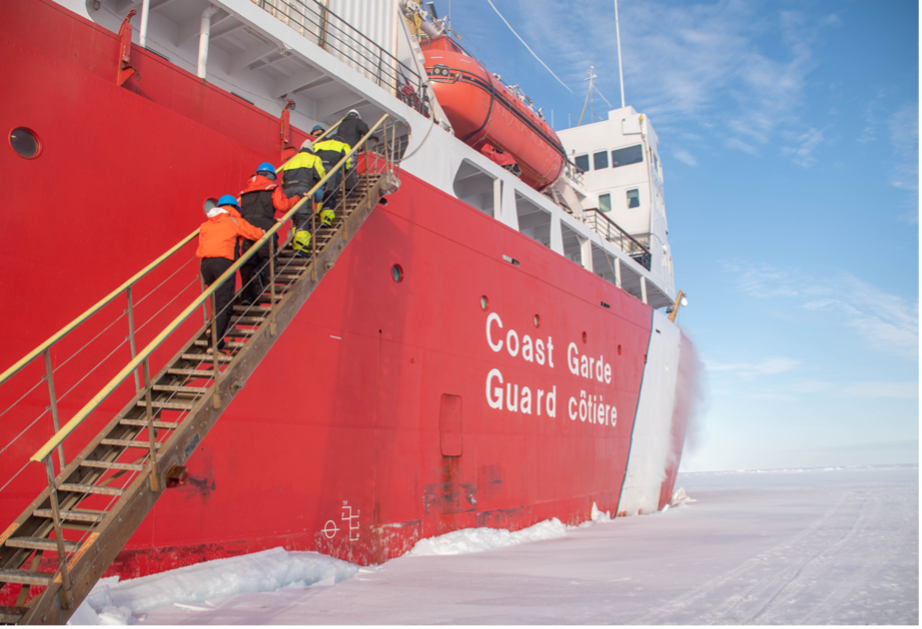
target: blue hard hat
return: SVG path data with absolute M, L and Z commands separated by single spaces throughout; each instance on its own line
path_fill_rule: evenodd
M 227 205 L 231 205 L 239 209 L 239 206 L 236 198 L 231 195 L 226 194 L 221 196 L 218 202 L 219 207 Z
M 326 130 L 321 126 L 317 125 L 311 131 L 312 135 L 319 131 L 321 133 L 322 133 Z
M 257 173 L 262 172 L 267 172 L 273 174 L 273 179 L 276 174 L 276 170 L 272 164 L 267 162 L 263 162 L 257 167 L 256 171 Z

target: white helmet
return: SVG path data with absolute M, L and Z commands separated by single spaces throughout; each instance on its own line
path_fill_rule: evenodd
M 310 151 L 314 151 L 313 142 L 309 139 L 307 139 L 302 143 L 301 148 L 302 150 L 306 149 Z
M 351 116 L 354 115 L 358 117 L 359 116 L 359 112 L 355 109 L 351 109 L 348 113 L 347 115 Z

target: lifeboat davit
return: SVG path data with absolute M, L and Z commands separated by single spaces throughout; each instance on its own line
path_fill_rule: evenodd
M 428 77 L 438 101 L 453 127 L 456 136 L 470 146 L 489 155 L 491 145 L 512 156 L 520 167 L 522 181 L 538 190 L 542 190 L 556 181 L 562 173 L 566 162 L 565 151 L 556 133 L 517 96 L 446 35 L 440 35 L 421 42 Z

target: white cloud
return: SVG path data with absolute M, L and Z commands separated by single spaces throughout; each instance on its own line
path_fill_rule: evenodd
M 725 140 L 724 145 L 728 148 L 742 151 L 751 155 L 756 156 L 758 155 L 758 149 L 752 145 L 748 144 L 737 138 L 733 137 Z
M 909 210 L 902 218 L 907 222 L 914 225 L 919 225 L 919 101 L 902 106 L 890 119 L 890 142 L 893 147 L 894 159 L 896 163 L 893 169 L 893 174 L 890 179 L 890 185 L 910 193 L 907 203 Z
M 728 271 L 738 275 L 738 281 L 743 291 L 749 295 L 761 298 L 778 297 L 791 297 L 799 295 L 798 290 L 803 284 L 800 280 L 796 271 L 774 267 L 765 264 L 755 265 L 750 265 L 742 263 L 724 263 L 724 268 Z
M 785 147 L 782 149 L 783 153 L 791 157 L 794 162 L 803 167 L 808 168 L 816 162 L 813 152 L 823 140 L 823 132 L 811 127 L 804 133 L 791 139 L 799 145 L 795 147 Z
M 890 294 L 847 273 L 842 273 L 818 279 L 791 269 L 783 269 L 764 264 L 750 265 L 738 263 L 724 263 L 724 269 L 737 275 L 740 287 L 745 293 L 758 298 L 795 298 L 800 300 L 799 307 L 811 311 L 825 311 L 831 314 L 830 320 L 857 331 L 875 348 L 899 354 L 908 358 L 917 358 L 919 346 L 919 322 L 918 301 L 912 303 L 899 296 Z
M 889 398 L 912 399 L 918 398 L 919 390 L 918 382 L 911 381 L 909 382 L 863 382 L 855 383 L 842 389 L 843 396 L 855 398 Z
M 698 165 L 697 159 L 690 153 L 687 150 L 680 148 L 673 150 L 673 154 L 675 158 L 689 166 L 694 167 Z
M 744 0 L 721 0 L 682 7 L 663 0 L 624 3 L 620 7 L 622 44 L 627 101 L 649 114 L 659 129 L 666 129 L 676 121 L 694 121 L 729 148 L 757 155 L 759 148 L 779 139 L 779 130 L 793 131 L 797 136 L 807 134 L 789 153 L 796 163 L 810 163 L 823 135 L 802 122 L 804 92 L 815 63 L 811 49 L 822 24 L 835 23 L 836 16 L 823 16 L 811 21 L 800 11 L 779 11 L 775 4 L 766 6 Z M 552 68 L 577 92 L 590 65 L 596 66 L 599 86 L 606 94 L 618 96 L 619 88 L 617 72 L 600 73 L 599 68 L 612 68 L 617 57 L 613 3 L 543 0 L 538 11 L 533 0 L 518 0 L 517 12 L 524 36 L 544 59 L 553 58 Z
M 751 379 L 758 376 L 774 375 L 793 370 L 801 364 L 801 361 L 789 358 L 782 357 L 766 359 L 758 363 L 738 363 L 726 364 L 709 361 L 704 362 L 706 369 L 710 371 L 726 371 L 735 373 L 745 379 Z

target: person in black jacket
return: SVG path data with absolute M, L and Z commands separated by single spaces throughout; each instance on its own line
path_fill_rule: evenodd
M 274 167 L 268 161 L 259 165 L 256 173 L 248 179 L 247 188 L 241 192 L 240 211 L 242 217 L 249 223 L 266 231 L 272 228 L 276 222 L 276 215 L 284 215 L 302 199 L 298 194 L 291 198 L 285 195 L 281 187 L 274 183 L 277 175 Z M 270 257 L 268 242 L 240 267 L 240 273 L 243 286 L 241 294 L 241 302 L 246 305 L 252 304 L 263 291 L 269 280 L 268 262 Z M 242 244 L 241 253 L 248 251 L 256 242 L 245 239 Z M 278 234 L 273 235 L 276 252 L 278 245 Z
M 361 119 L 357 110 L 354 109 L 349 111 L 345 119 L 340 122 L 337 128 L 337 132 L 350 147 L 354 147 L 369 131 L 368 125 Z M 369 138 L 377 142 L 379 139 L 376 135 Z

